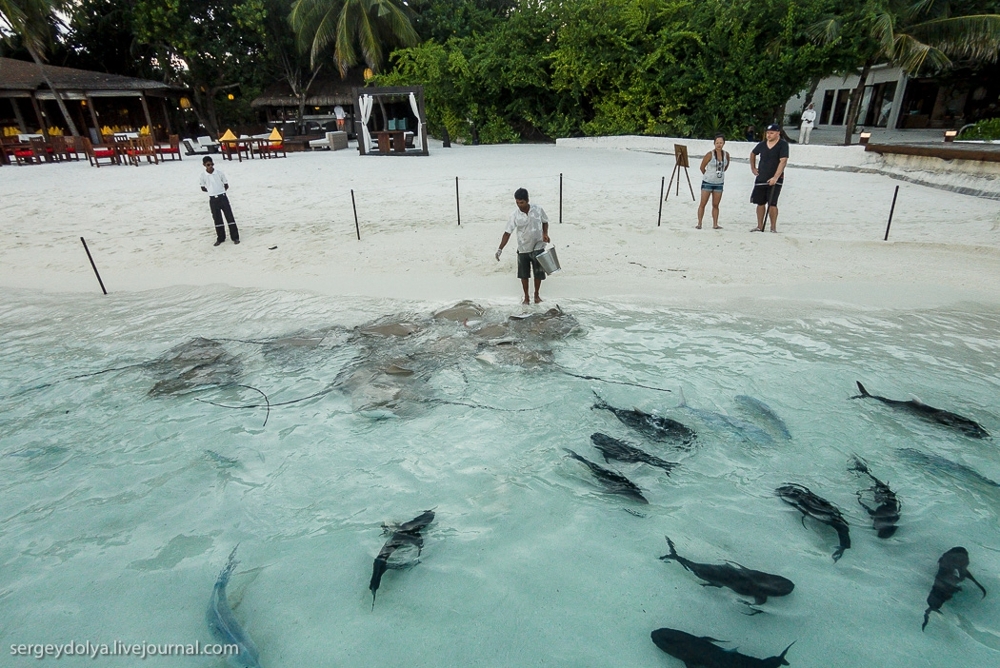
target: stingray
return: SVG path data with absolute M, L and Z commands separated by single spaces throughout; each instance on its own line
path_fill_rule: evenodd
M 237 357 L 229 353 L 218 341 L 198 337 L 170 349 L 159 358 L 145 365 L 158 379 L 148 394 L 152 396 L 160 396 L 174 394 L 182 394 L 209 386 L 220 386 L 236 384 L 242 371 L 242 365 Z

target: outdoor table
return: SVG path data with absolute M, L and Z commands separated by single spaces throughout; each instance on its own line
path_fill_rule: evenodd
M 378 148 L 380 153 L 386 154 L 391 152 L 404 153 L 406 149 L 405 144 L 405 132 L 400 130 L 382 130 L 374 133 L 378 141 Z
M 258 140 L 250 138 L 242 138 L 233 140 L 221 140 L 223 159 L 232 160 L 232 154 L 236 153 L 239 162 L 242 162 L 243 154 L 246 154 L 248 160 L 252 158 L 251 150 L 253 143 Z

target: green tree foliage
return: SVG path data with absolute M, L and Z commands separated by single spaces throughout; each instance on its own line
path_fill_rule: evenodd
M 201 122 L 211 135 L 218 136 L 220 128 L 220 117 L 232 123 L 253 118 L 248 102 L 271 77 L 273 72 L 260 64 L 268 64 L 264 49 L 267 12 L 265 0 L 134 0 L 134 25 L 136 37 L 154 49 L 158 66 L 165 72 L 167 80 L 180 83 L 191 88 L 194 99 L 192 106 Z M 232 90 L 241 94 L 231 102 L 226 96 Z
M 761 123 L 779 116 L 787 99 L 807 86 L 812 77 L 828 74 L 852 62 L 853 47 L 841 38 L 819 43 L 809 35 L 809 28 L 834 9 L 836 0 L 565 0 L 561 2 L 520 0 L 501 22 L 478 24 L 483 31 L 465 35 L 455 27 L 456 36 L 395 52 L 393 72 L 379 79 L 387 84 L 420 83 L 426 87 L 431 131 L 446 126 L 450 135 L 468 138 L 476 127 L 482 141 L 503 141 L 510 137 L 628 134 L 661 134 L 710 136 L 719 130 L 735 136 L 748 123 Z
M 292 6 L 290 20 L 298 36 L 301 48 L 310 53 L 311 62 L 315 66 L 326 48 L 333 44 L 333 59 L 343 77 L 349 68 L 363 60 L 374 72 L 380 70 L 385 60 L 386 47 L 411 46 L 418 42 L 419 38 L 411 23 L 412 11 L 399 0 L 297 0 Z
M 153 49 L 136 38 L 134 28 L 134 3 L 129 0 L 78 0 L 68 7 L 68 28 L 62 39 L 62 50 L 60 63 L 65 66 L 120 75 L 159 80 L 163 78 L 163 72 L 153 66 L 155 55 Z

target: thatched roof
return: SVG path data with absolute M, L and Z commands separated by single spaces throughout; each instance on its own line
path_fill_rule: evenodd
M 335 73 L 327 76 L 319 75 L 313 82 L 309 89 L 305 104 L 311 106 L 354 105 L 356 101 L 352 95 L 352 89 L 364 86 L 364 78 L 360 69 L 350 69 L 346 78 L 342 79 Z M 251 102 L 252 108 L 269 107 L 293 107 L 299 104 L 298 98 L 293 94 L 291 88 L 285 80 L 273 84 L 263 91 L 261 95 Z
M 174 91 L 180 92 L 185 89 L 162 82 L 65 67 L 42 65 L 46 76 L 59 91 L 76 92 L 91 94 L 125 92 L 164 93 Z M 36 63 L 0 57 L 0 91 L 32 92 L 49 89 Z

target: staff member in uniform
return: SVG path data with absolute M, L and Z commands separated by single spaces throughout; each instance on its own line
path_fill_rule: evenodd
M 217 235 L 217 239 L 214 246 L 218 246 L 226 240 L 225 227 L 223 223 L 223 212 L 229 225 L 230 236 L 234 244 L 240 244 L 239 233 L 231 207 L 226 192 L 229 187 L 228 181 L 224 174 L 214 168 L 214 162 L 211 157 L 207 156 L 202 159 L 206 171 L 201 174 L 200 181 L 201 190 L 208 193 L 211 213 L 213 218 Z
M 543 302 L 539 294 L 541 282 L 546 276 L 535 256 L 534 249 L 539 241 L 550 242 L 548 231 L 548 218 L 542 207 L 529 203 L 528 191 L 524 188 L 518 188 L 514 194 L 516 207 L 511 214 L 495 255 L 495 259 L 499 262 L 503 249 L 512 235 L 516 230 L 517 238 L 517 251 L 518 277 L 521 281 L 523 289 L 523 304 L 530 304 L 529 277 L 534 274 L 534 304 Z

